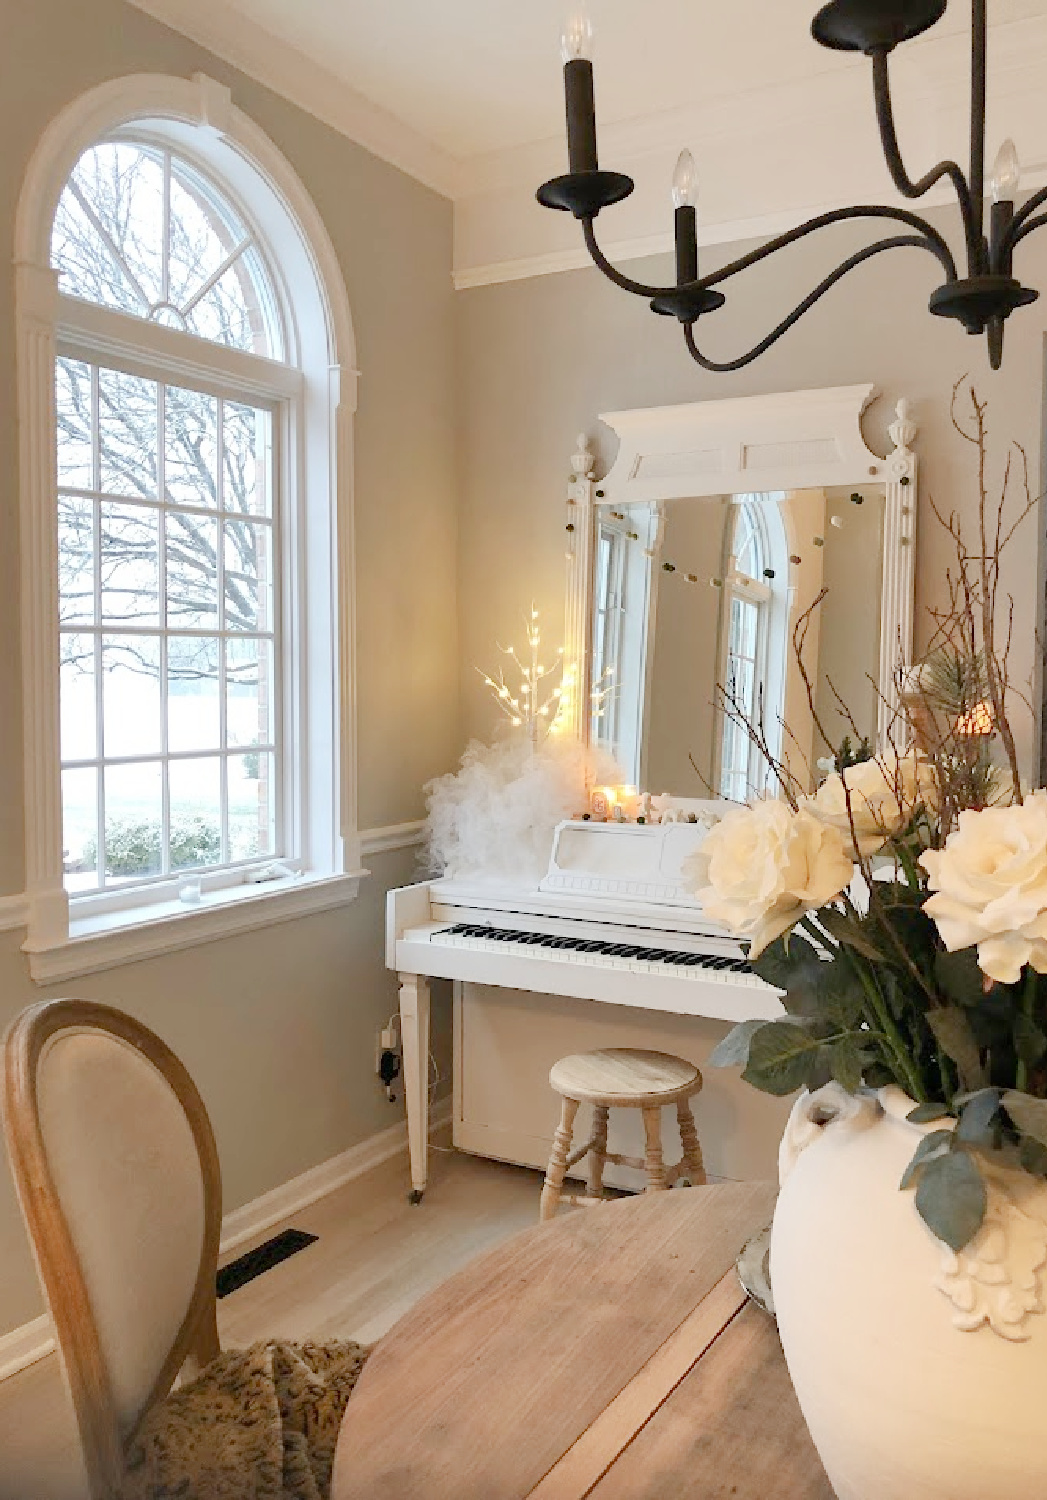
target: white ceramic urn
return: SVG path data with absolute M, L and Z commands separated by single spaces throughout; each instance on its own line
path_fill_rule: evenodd
M 894 1087 L 859 1099 L 832 1085 L 796 1102 L 779 1154 L 782 1189 L 774 1218 L 769 1267 L 784 1353 L 805 1419 L 839 1500 L 1043 1500 L 1047 1495 L 1047 1317 L 1044 1312 L 1044 1268 L 1047 1261 L 1047 1184 L 1018 1171 L 991 1170 L 987 1221 L 959 1257 L 931 1234 L 916 1211 L 913 1191 L 899 1191 L 899 1182 L 923 1134 L 942 1125 L 914 1126 L 905 1119 L 913 1103 Z

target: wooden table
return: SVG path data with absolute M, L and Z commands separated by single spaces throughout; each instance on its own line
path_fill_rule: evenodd
M 658 1193 L 561 1215 L 555 1222 L 524 1232 L 468 1266 L 410 1311 L 374 1353 L 349 1404 L 338 1443 L 331 1500 L 681 1500 L 730 1496 L 734 1500 L 832 1500 L 832 1493 L 803 1422 L 790 1384 L 773 1320 L 744 1298 L 733 1263 L 746 1240 L 771 1218 L 775 1194 L 768 1184 L 734 1184 Z

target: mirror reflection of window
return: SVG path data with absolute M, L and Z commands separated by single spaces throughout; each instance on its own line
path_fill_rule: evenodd
M 743 802 L 766 780 L 766 768 L 742 722 L 757 723 L 767 707 L 767 686 L 772 589 L 766 577 L 769 551 L 765 507 L 772 496 L 737 496 L 724 580 L 724 654 L 721 681 L 728 707 L 722 715 L 719 795 L 731 801 Z
M 613 753 L 618 741 L 619 694 L 615 688 L 621 680 L 622 664 L 622 624 L 626 603 L 625 597 L 626 575 L 625 559 L 627 539 L 621 524 L 601 520 L 598 527 L 595 556 L 592 680 L 594 692 L 592 710 L 591 743 Z

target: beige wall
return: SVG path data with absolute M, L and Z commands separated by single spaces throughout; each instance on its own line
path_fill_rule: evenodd
M 860 737 L 874 738 L 877 721 L 877 698 L 874 685 L 879 668 L 879 630 L 882 578 L 882 549 L 885 496 L 881 486 L 826 491 L 828 517 L 824 531 L 824 586 L 827 592 L 820 611 L 819 674 L 816 703 L 818 718 L 836 750 L 846 735 L 855 741 L 855 732 L 839 708 L 840 699 L 847 707 Z M 851 493 L 863 494 L 862 505 L 851 504 Z M 834 514 L 844 523 L 840 529 L 830 523 Z M 825 755 L 824 747 L 817 746 L 815 759 Z
M 665 529 L 662 556 L 677 566 L 676 575 L 659 574 L 650 699 L 646 790 L 699 798 L 709 796 L 715 772 L 714 742 L 717 717 L 718 658 L 722 594 L 706 582 L 722 572 L 724 560 L 724 525 L 729 512 L 726 499 L 714 498 L 675 502 L 665 505 Z M 702 580 L 698 586 L 686 583 L 681 574 L 691 571 Z
M 471 290 L 461 294 L 459 354 L 463 479 L 460 515 L 460 619 L 465 722 L 470 733 L 486 734 L 493 720 L 471 669 L 509 629 L 521 602 L 534 595 L 551 619 L 562 609 L 564 492 L 577 432 L 585 429 L 594 440 L 603 473 L 613 455 L 614 436 L 596 421 L 599 411 L 872 381 L 883 394 L 866 418 L 866 438 L 882 453 L 889 448 L 886 431 L 899 396 L 910 396 L 920 429 L 921 492 L 918 599 L 927 604 L 943 574 L 950 550 L 930 515 L 929 494 L 945 509 L 972 515 L 974 474 L 969 449 L 952 431 L 949 413 L 951 385 L 967 371 L 990 401 L 997 473 L 1010 436 L 1027 445 L 1035 483 L 1041 473 L 1043 366 L 1047 300 L 1012 319 L 1004 371 L 990 373 L 983 342 L 927 315 L 926 300 L 935 283 L 935 262 L 912 251 L 896 251 L 852 274 L 769 353 L 747 370 L 729 377 L 705 374 L 692 363 L 675 328 L 589 269 Z M 735 284 L 727 308 L 710 317 L 701 341 L 712 356 L 730 357 L 755 343 L 856 241 L 845 231 L 835 231 L 816 244 L 799 246 Z M 1033 521 L 1011 553 L 1005 582 L 1016 598 L 1015 677 L 1027 681 L 1033 668 L 1038 607 L 1038 526 Z M 1047 285 L 1047 235 L 1024 246 L 1019 272 L 1030 285 Z M 630 274 L 647 281 L 671 274 L 666 259 L 629 265 Z M 1035 726 L 1019 709 L 1016 715 L 1024 757 L 1031 760 Z M 954 216 L 938 214 L 938 224 L 955 235 Z M 733 252 L 725 247 L 707 255 L 710 266 Z M 511 558 L 518 573 L 516 589 L 505 571 Z
M 423 813 L 421 783 L 452 765 L 459 743 L 457 688 L 451 211 L 448 203 L 120 0 L 0 0 L 0 245 L 12 245 L 14 211 L 27 160 L 45 125 L 66 102 L 104 79 L 141 70 L 189 76 L 202 70 L 231 87 L 234 101 L 265 129 L 295 167 L 326 223 L 344 272 L 356 328 L 361 379 L 356 435 L 357 591 L 360 809 L 362 827 L 405 821 Z M 375 1028 L 397 1004 L 393 978 L 384 969 L 381 938 L 384 892 L 414 875 L 413 852 L 378 857 L 355 905 L 66 984 L 61 991 L 114 1002 L 146 1020 L 179 1052 L 198 1081 L 216 1127 L 230 1209 L 387 1126 L 398 1117 L 373 1078 Z M 11 253 L 0 251 L 0 640 L 0 895 L 23 889 L 18 618 L 17 460 Z M 0 1168 L 0 1335 L 42 1309 L 6 1170 Z M 0 934 L 0 1030 L 26 1004 L 46 993 L 29 981 L 17 933 Z M 442 1009 L 436 1037 L 442 1050 L 448 1029 Z

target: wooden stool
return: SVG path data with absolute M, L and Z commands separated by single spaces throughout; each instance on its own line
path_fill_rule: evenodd
M 544 1222 L 555 1215 L 568 1169 L 589 1153 L 588 1197 L 572 1200 L 585 1205 L 601 1201 L 604 1165 L 609 1162 L 646 1171 L 647 1191 L 665 1191 L 684 1175 L 695 1185 L 705 1184 L 706 1178 L 698 1135 L 689 1102 L 701 1089 L 704 1081 L 698 1067 L 678 1057 L 651 1051 L 614 1048 L 569 1056 L 558 1061 L 550 1071 L 550 1085 L 562 1098 L 561 1120 L 553 1142 L 541 1199 L 540 1219 Z M 642 1110 L 646 1141 L 645 1160 L 607 1152 L 609 1109 L 622 1107 Z M 661 1137 L 661 1108 L 676 1103 L 683 1153 L 681 1162 L 667 1168 L 663 1161 Z M 571 1152 L 575 1118 L 582 1101 L 594 1107 L 593 1136 L 586 1145 Z

